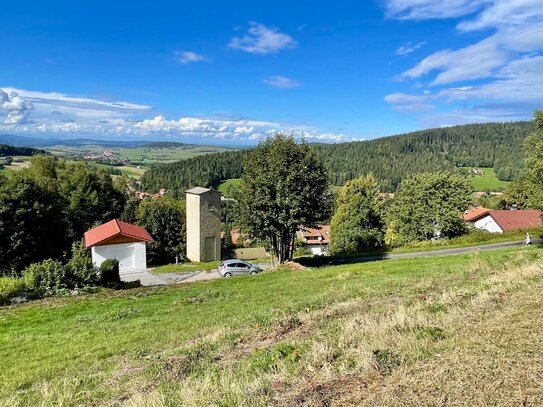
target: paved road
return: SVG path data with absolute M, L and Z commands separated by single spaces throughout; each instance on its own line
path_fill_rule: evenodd
M 481 251 L 489 251 L 513 247 L 519 247 L 524 245 L 523 241 L 514 241 L 512 242 L 505 242 L 490 244 L 455 248 L 416 252 L 398 253 L 392 253 L 380 255 L 330 260 L 327 264 L 346 264 L 380 260 L 395 259 L 442 256 L 453 255 Z M 539 244 L 543 243 L 543 239 L 536 239 L 532 241 L 535 244 Z
M 488 251 L 506 248 L 522 246 L 523 241 L 514 241 L 466 247 L 443 249 L 428 251 L 401 253 L 393 253 L 374 256 L 369 256 L 329 260 L 325 260 L 321 265 L 325 265 L 348 264 L 391 259 L 396 259 L 453 255 L 481 251 Z M 151 269 L 140 271 L 120 276 L 123 281 L 135 281 L 139 280 L 143 286 L 158 285 L 167 285 L 199 281 L 205 281 L 220 278 L 222 278 L 216 270 L 205 270 L 193 272 L 182 272 L 155 274 L 150 273 Z M 260 263 L 256 264 L 263 269 L 270 268 L 269 264 L 264 264 Z M 536 239 L 533 244 L 539 244 L 543 243 L 542 239 Z

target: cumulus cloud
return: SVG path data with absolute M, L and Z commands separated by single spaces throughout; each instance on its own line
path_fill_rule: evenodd
M 174 51 L 175 58 L 178 63 L 184 65 L 196 62 L 208 61 L 209 59 L 201 55 L 194 52 L 188 51 L 176 51 L 175 53 Z
M 0 131 L 7 130 L 18 133 L 67 136 L 108 137 L 137 137 L 187 139 L 194 141 L 199 139 L 216 140 L 216 142 L 253 143 L 264 137 L 277 131 L 293 132 L 296 136 L 311 141 L 332 142 L 349 141 L 353 139 L 341 134 L 323 132 L 316 128 L 302 125 L 294 125 L 270 121 L 226 117 L 201 117 L 183 116 L 173 119 L 154 112 L 151 106 L 121 101 L 113 101 L 96 98 L 73 96 L 52 92 L 51 93 L 10 88 L 3 88 L 0 92 L 0 107 L 8 114 L 4 124 L 0 124 Z M 33 109 L 32 121 L 26 120 L 29 110 Z
M 416 44 L 409 42 L 406 44 L 398 48 L 395 52 L 395 54 L 400 56 L 407 55 L 411 53 L 420 48 L 426 44 L 425 40 L 424 42 L 420 42 Z
M 9 124 L 21 124 L 26 122 L 30 111 L 35 108 L 30 101 L 24 99 L 16 91 L 11 91 L 7 92 L 0 88 L 0 109 L 4 111 L 7 115 L 4 123 Z
M 263 80 L 264 83 L 272 87 L 277 88 L 283 89 L 296 88 L 301 86 L 301 83 L 299 82 L 284 76 L 271 76 Z
M 290 35 L 279 32 L 277 27 L 267 27 L 261 23 L 251 22 L 247 33 L 241 37 L 235 37 L 229 42 L 228 47 L 232 49 L 245 51 L 249 53 L 263 55 L 277 53 L 284 49 L 294 48 L 297 44 L 297 43 Z

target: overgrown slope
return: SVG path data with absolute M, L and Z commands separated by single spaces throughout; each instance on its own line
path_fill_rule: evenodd
M 321 144 L 315 145 L 328 170 L 333 184 L 342 185 L 347 181 L 372 171 L 380 183 L 382 191 L 394 191 L 402 179 L 411 174 L 419 172 L 470 166 L 477 167 L 493 167 L 499 179 L 510 180 L 516 177 L 522 169 L 523 153 L 523 140 L 534 128 L 533 122 L 514 122 L 467 125 L 426 130 L 395 136 L 366 141 L 337 144 Z M 164 186 L 178 194 L 193 186 L 217 186 L 221 180 L 240 177 L 242 173 L 242 161 L 247 152 L 246 150 L 207 155 L 169 164 L 153 166 L 141 179 L 145 188 L 153 192 Z
M 49 299 L 14 308 L 0 308 L 0 405 L 19 406 L 36 405 L 221 406 L 414 405 L 543 405 L 543 388 L 539 385 L 541 376 L 541 321 L 543 273 L 541 249 L 533 247 L 455 256 L 375 262 L 297 271 L 286 270 L 182 286 L 137 289 L 70 298 Z

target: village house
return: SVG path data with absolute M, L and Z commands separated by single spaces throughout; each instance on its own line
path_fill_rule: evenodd
M 330 241 L 330 226 L 326 225 L 322 225 L 315 228 L 310 228 L 302 227 L 296 234 L 297 238 L 301 240 L 304 247 L 310 250 L 313 255 L 323 255 L 327 254 Z
M 86 248 L 91 248 L 92 262 L 98 268 L 107 259 L 115 259 L 119 261 L 119 271 L 121 275 L 132 272 L 147 269 L 146 248 L 146 243 L 154 240 L 145 228 L 115 219 L 85 232 L 84 237 Z
M 543 212 L 538 210 L 493 210 L 481 207 L 477 207 L 466 212 L 463 217 L 465 221 L 470 222 L 476 229 L 485 230 L 492 233 L 501 233 L 512 230 L 538 228 L 542 226 L 542 218 Z

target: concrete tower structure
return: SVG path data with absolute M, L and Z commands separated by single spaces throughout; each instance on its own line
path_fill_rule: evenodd
M 220 260 L 221 256 L 220 250 L 221 246 L 220 230 L 221 224 L 221 196 L 220 192 L 205 188 L 196 187 L 186 191 L 186 236 L 187 258 L 194 262 L 213 261 Z

